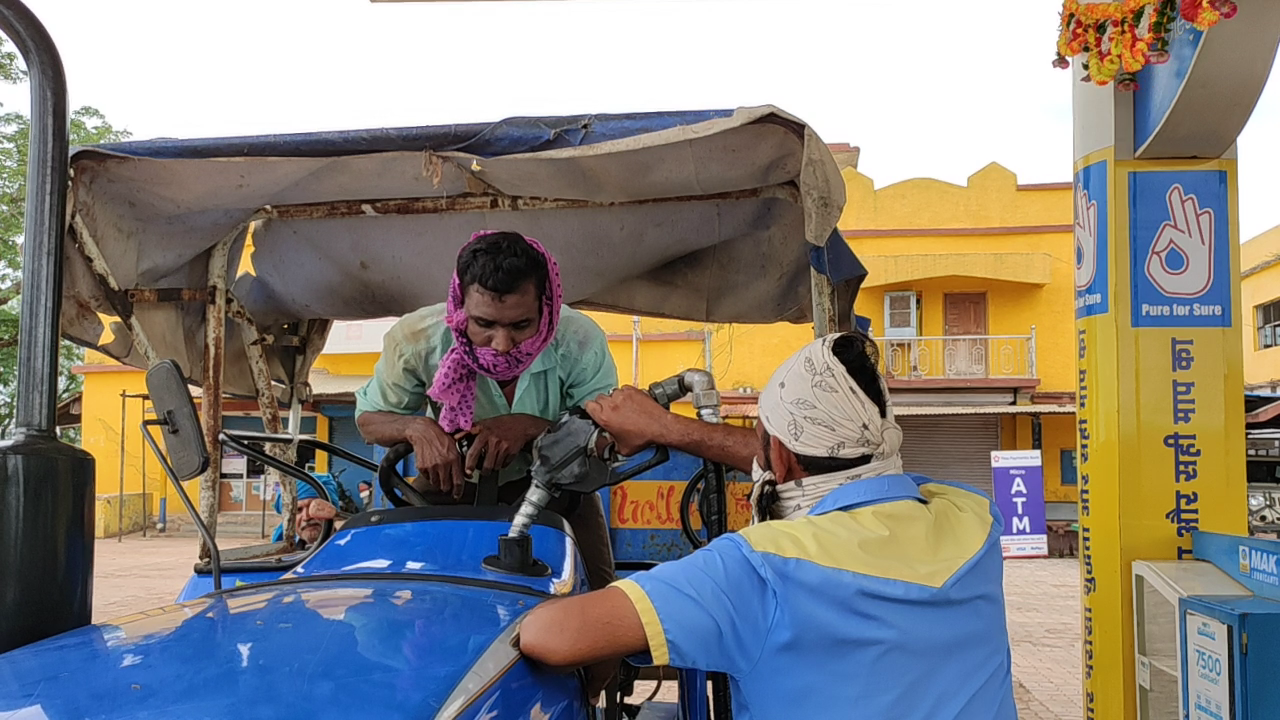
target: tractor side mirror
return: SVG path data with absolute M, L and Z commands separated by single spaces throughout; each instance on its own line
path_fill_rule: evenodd
M 180 481 L 191 480 L 203 474 L 209 466 L 210 460 L 196 408 L 183 374 L 177 362 L 169 358 L 154 365 L 146 372 L 146 384 L 157 419 L 155 424 L 163 428 L 163 440 L 176 479 Z

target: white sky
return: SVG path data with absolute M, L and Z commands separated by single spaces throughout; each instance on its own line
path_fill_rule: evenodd
M 367 0 L 26 0 L 60 44 L 75 106 L 91 104 L 139 138 L 213 136 L 491 121 L 513 116 L 713 109 L 770 103 L 803 118 L 828 142 L 848 142 L 863 148 L 859 167 L 880 186 L 915 177 L 932 177 L 957 183 L 993 160 L 1015 171 L 1022 182 L 1066 181 L 1071 178 L 1071 72 L 1051 69 L 1060 0 L 912 0 L 577 0 L 566 2 L 371 3 Z M 1245 240 L 1279 223 L 1280 80 L 1272 81 L 1240 140 L 1241 225 Z M 25 97 L 10 90 L 0 93 L 7 108 L 26 108 Z

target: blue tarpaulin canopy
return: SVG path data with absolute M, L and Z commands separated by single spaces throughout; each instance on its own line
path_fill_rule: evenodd
M 136 367 L 147 366 L 140 335 L 161 358 L 175 358 L 195 382 L 202 378 L 205 306 L 212 258 L 222 243 L 229 292 L 266 336 L 272 379 L 286 385 L 320 353 L 331 321 L 399 316 L 444 299 L 458 248 L 477 230 L 516 230 L 541 240 L 560 262 L 567 303 L 577 307 L 705 322 L 811 322 L 810 266 L 855 292 L 866 271 L 845 247 L 828 247 L 845 202 L 843 182 L 829 149 L 804 122 L 768 106 L 727 111 L 508 119 L 499 123 L 200 140 L 155 140 L 79 148 L 74 152 L 62 319 L 64 336 Z M 226 335 L 224 390 L 249 396 L 254 390 L 242 339 L 234 329 Z M 289 335 L 301 336 L 306 352 L 301 366 L 283 360 Z

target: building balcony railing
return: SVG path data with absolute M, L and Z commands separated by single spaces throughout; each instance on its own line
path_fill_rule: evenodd
M 885 337 L 880 340 L 882 354 L 881 368 L 886 378 L 901 381 L 921 380 L 1036 379 L 1036 333 L 1034 325 L 1029 335 L 946 336 L 934 337 Z

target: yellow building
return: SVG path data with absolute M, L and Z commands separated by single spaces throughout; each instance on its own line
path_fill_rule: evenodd
M 1280 225 L 1244 243 L 1241 247 L 1241 297 L 1244 352 L 1244 375 L 1247 390 L 1274 393 L 1280 390 Z
M 857 150 L 836 146 L 848 190 L 847 210 L 840 226 L 870 273 L 855 307 L 882 342 L 883 364 L 905 435 L 904 460 L 908 470 L 990 487 L 990 450 L 1042 448 L 1051 518 L 1074 519 L 1073 269 L 1071 185 L 1019 186 L 1013 173 L 993 164 L 973 175 L 965 188 L 922 178 L 878 189 L 855 169 Z M 710 367 L 725 394 L 730 416 L 752 417 L 754 395 L 781 361 L 813 336 L 809 325 L 707 326 L 693 323 L 592 314 L 608 334 L 621 381 L 642 386 L 690 367 Z M 137 425 L 145 413 L 144 400 L 127 397 L 144 392 L 142 373 L 90 352 L 81 370 L 85 381 L 81 410 L 83 446 L 96 456 L 99 495 L 117 494 L 123 482 L 125 494 L 143 492 L 144 477 L 153 516 L 166 496 L 170 515 L 179 507 L 151 458 L 143 475 L 143 440 Z M 384 334 L 395 319 L 336 324 L 311 376 L 315 400 L 305 408 L 303 431 L 373 458 L 354 426 L 352 395 L 370 377 Z M 226 513 L 261 516 L 261 469 L 235 456 L 224 458 L 220 508 Z M 261 428 L 254 402 L 227 402 L 225 413 L 228 428 Z M 350 471 L 344 462 L 321 457 L 315 459 L 319 470 Z M 124 419 L 123 464 L 121 460 L 122 411 Z
M 872 179 L 846 169 L 848 196 L 842 224 L 844 234 L 869 272 L 856 304 L 858 314 L 872 318 L 874 334 L 880 339 L 884 370 L 904 433 L 905 468 L 935 477 L 961 480 L 989 489 L 991 450 L 1040 448 L 1043 454 L 1049 520 L 1075 519 L 1075 368 L 1073 338 L 1074 261 L 1071 184 L 1019 185 L 1013 173 L 993 163 L 974 174 L 964 187 L 929 179 L 915 179 L 875 190 Z

